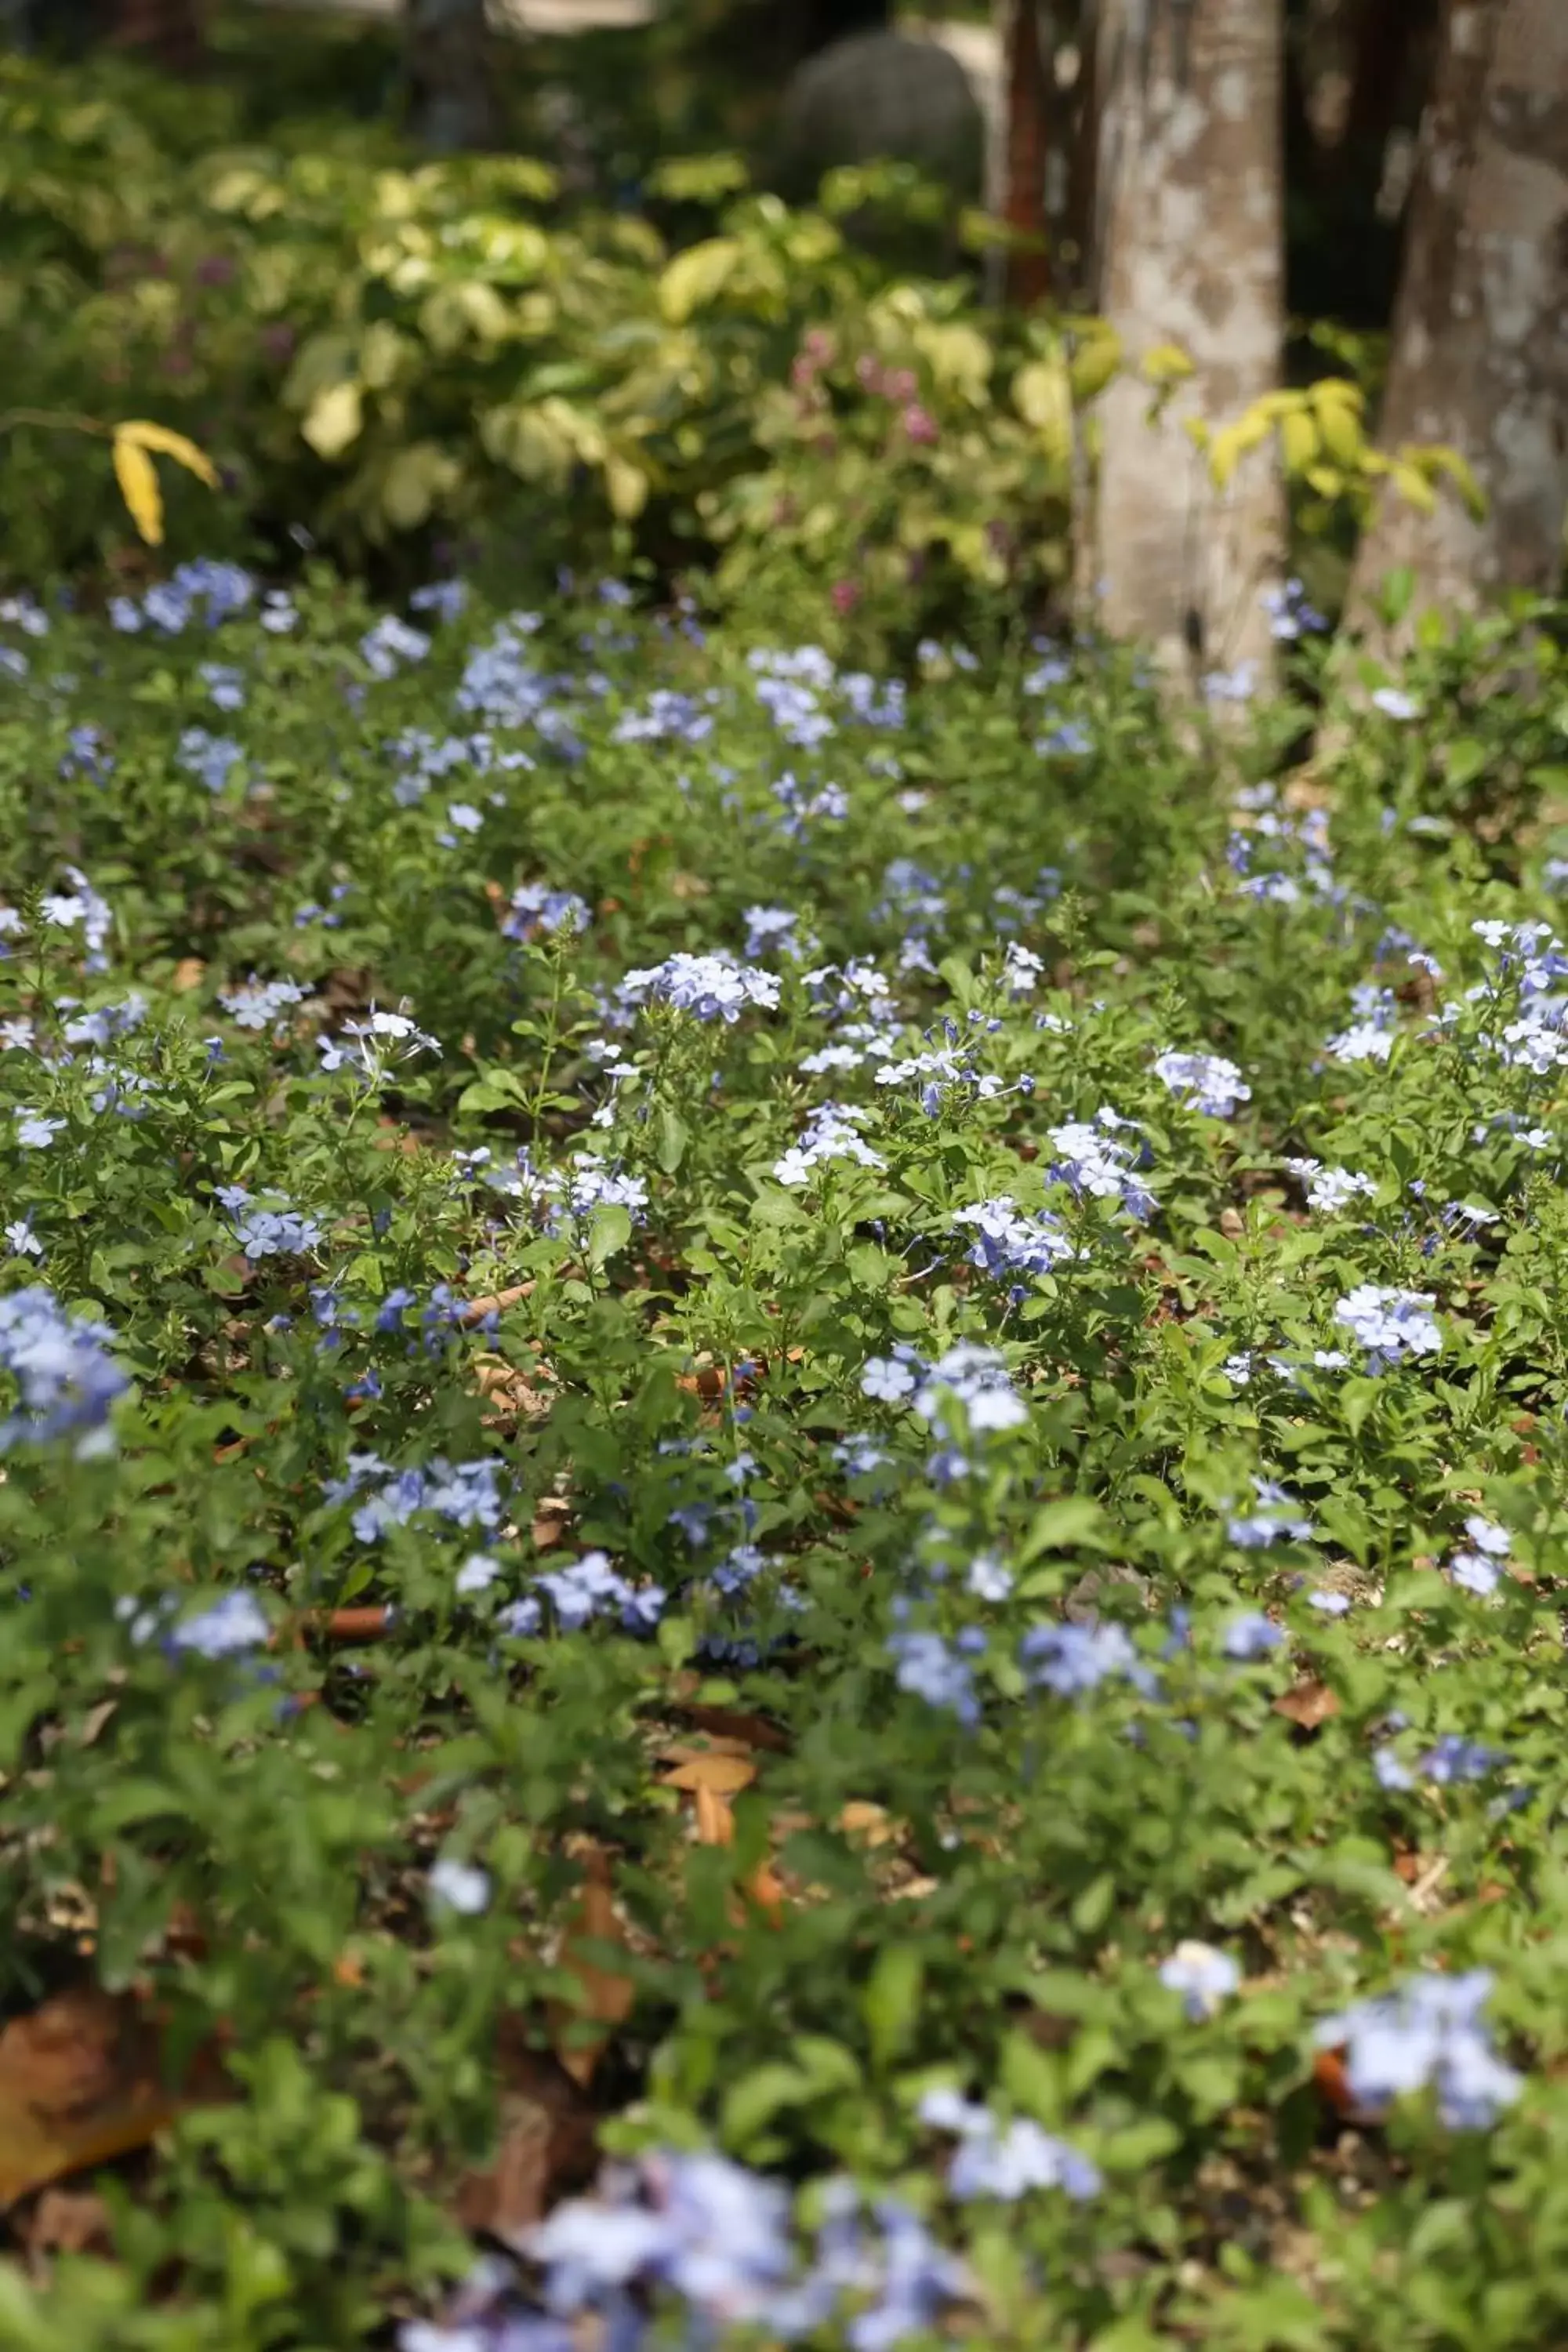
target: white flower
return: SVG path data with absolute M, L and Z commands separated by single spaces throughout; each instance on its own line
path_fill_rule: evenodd
M 442 1857 L 430 1867 L 427 1883 L 432 1900 L 465 1917 L 478 1916 L 488 1907 L 491 1885 L 487 1872 L 451 1857 Z

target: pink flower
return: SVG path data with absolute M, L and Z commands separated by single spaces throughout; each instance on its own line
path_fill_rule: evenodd
M 936 422 L 920 403 L 911 401 L 903 410 L 902 420 L 904 429 L 910 440 L 918 444 L 933 444 L 940 438 L 940 429 Z
M 834 583 L 830 593 L 832 604 L 836 612 L 842 616 L 849 614 L 859 601 L 861 592 L 858 584 L 849 581 L 842 580 Z

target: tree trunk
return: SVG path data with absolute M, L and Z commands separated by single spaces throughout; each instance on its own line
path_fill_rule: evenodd
M 1272 446 L 1250 454 L 1220 494 L 1184 425 L 1189 417 L 1224 424 L 1279 383 L 1283 335 L 1282 0 L 1101 0 L 1095 85 L 1098 111 L 1093 277 L 1099 309 L 1120 333 L 1130 365 L 1161 345 L 1178 345 L 1194 368 L 1152 427 L 1146 420 L 1150 392 L 1129 375 L 1113 382 L 1100 405 L 1103 438 L 1097 509 L 1097 571 L 1104 625 L 1115 634 L 1152 643 L 1167 670 L 1192 675 L 1237 664 L 1268 665 L 1272 645 L 1258 593 L 1279 575 L 1284 530 L 1283 490 Z
M 1046 177 L 1053 123 L 1037 0 L 1006 0 L 1003 10 L 1005 117 L 1004 219 L 1016 236 L 1033 240 L 1032 246 L 1010 249 L 1005 258 L 1005 292 L 1007 301 L 1023 308 L 1044 299 L 1051 289 L 1050 257 L 1046 247 Z
M 406 37 L 414 130 L 425 143 L 442 153 L 493 149 L 500 145 L 500 119 L 494 98 L 486 0 L 407 0 Z
M 1397 565 L 1415 571 L 1420 601 L 1454 609 L 1506 588 L 1551 589 L 1562 572 L 1568 473 L 1568 10 L 1562 0 L 1447 0 L 1434 92 L 1424 120 L 1380 432 L 1385 448 L 1407 443 L 1451 445 L 1469 462 L 1489 503 L 1479 521 L 1445 491 L 1428 515 L 1385 489 L 1358 552 L 1350 601 L 1352 614 L 1363 615 L 1384 576 Z
M 187 73 L 198 69 L 205 58 L 205 9 L 201 0 L 115 0 L 110 22 L 109 39 L 113 47 L 141 54 L 172 72 Z

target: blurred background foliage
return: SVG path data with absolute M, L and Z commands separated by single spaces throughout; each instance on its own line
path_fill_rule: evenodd
M 701 571 L 721 602 L 768 604 L 786 579 L 818 594 L 847 634 L 923 634 L 987 597 L 1026 624 L 1042 617 L 1070 576 L 1073 510 L 1093 460 L 1093 405 L 1119 355 L 1060 270 L 1056 298 L 1024 309 L 994 300 L 1001 228 L 956 189 L 895 164 L 830 173 L 814 203 L 788 205 L 772 191 L 780 81 L 821 42 L 886 10 L 836 0 L 668 0 L 649 25 L 492 40 L 489 59 L 498 152 L 432 156 L 412 136 L 408 51 L 397 19 L 227 0 L 208 17 L 198 71 L 170 77 L 92 37 L 91 0 L 59 0 L 23 51 L 0 54 L 0 310 L 8 362 L 0 462 L 6 570 L 35 581 L 102 566 L 121 577 L 144 564 L 106 471 L 32 414 L 155 417 L 199 444 L 220 471 L 216 498 L 189 478 L 168 482 L 171 541 L 284 566 L 317 543 L 387 587 L 456 558 L 521 583 L 600 562 L 645 567 L 665 583 Z M 1325 75 L 1298 37 L 1289 97 L 1291 288 L 1316 320 L 1293 337 L 1292 382 L 1334 377 L 1375 393 L 1397 257 L 1397 207 L 1382 199 L 1385 231 L 1346 239 L 1347 214 L 1376 220 L 1392 128 L 1417 106 L 1426 0 L 1411 0 L 1395 85 L 1380 80 L 1376 120 L 1342 126 L 1334 172 L 1314 165 Z M 1331 604 L 1367 485 L 1361 403 L 1339 405 L 1333 466 L 1300 424 L 1284 446 L 1310 584 Z

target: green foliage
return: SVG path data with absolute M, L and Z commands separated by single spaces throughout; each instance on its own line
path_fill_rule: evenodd
M 13 603 L 0 621 L 0 823 L 13 845 L 0 968 L 0 1849 L 5 2010 L 22 2013 L 85 1965 L 156 2019 L 170 2055 L 217 2053 L 234 2095 L 189 2111 L 143 2164 L 106 2177 L 111 2253 L 0 2271 L 0 2339 L 46 2352 L 340 2352 L 440 2307 L 472 2249 L 451 2218 L 456 2185 L 517 2119 L 516 2056 L 552 2042 L 584 2065 L 605 2148 L 718 2148 L 788 2183 L 805 2231 L 835 2176 L 904 2200 L 967 2263 L 974 2298 L 942 2324 L 986 2345 L 1540 2347 L 1566 2325 L 1562 1579 L 1565 1572 L 1562 955 L 1549 930 L 1568 828 L 1562 613 L 1539 605 L 1423 640 L 1398 687 L 1307 647 L 1285 700 L 1205 743 L 1172 731 L 1131 661 L 1100 646 L 929 644 L 898 674 L 592 586 L 535 612 L 413 610 L 411 636 L 319 564 L 289 602 L 210 567 L 102 620 Z M 1491 1969 L 1489 2030 L 1521 2085 L 1478 2130 L 1445 2124 L 1430 2087 L 1347 2129 L 1313 2079 L 1316 2028 L 1393 1981 Z M 1097 2195 L 963 2196 L 921 2098 L 945 2085 L 1059 2137 L 1104 2176 Z M 754 1777 L 702 1842 L 667 1759 L 738 1724 Z M 923 309 L 888 324 L 962 403 L 996 364 L 964 320 Z M 1422 1295 L 1436 1344 L 1377 1355 L 1336 1311 L 1363 1286 Z M 1160 1970 L 1192 1938 L 1234 1962 L 1235 1992 L 1187 2007 Z M 965 1345 L 996 1351 L 989 1406 L 927 1391 L 927 1368 Z M 1037 434 L 1062 414 L 1053 375 L 1094 355 L 1041 342 L 1017 414 Z M 966 1213 L 1005 1198 L 1034 1236 L 1034 1262 L 998 1263 Z M 1228 1108 L 1197 1102 L 1171 1050 L 1233 1062 Z M 392 1609 L 380 1641 L 331 1644 L 321 1612 Z M 45 1344 L 37 1289 L 112 1336 Z M 673 954 L 709 955 L 685 1010 L 646 976 Z M 597 1553 L 623 1585 L 574 1612 L 570 1570 Z M 1289 773 L 1311 696 L 1341 749 Z M 1107 1667 L 1049 1679 L 1039 1645 L 1079 1640 Z M 580 1921 L 585 1853 L 602 1858 L 614 1916 Z M 440 1864 L 487 1874 L 476 1908 L 442 1902 Z M 1255 1476 L 1293 1498 L 1259 1540 Z M 585 1958 L 617 1995 L 583 2019 Z M 1075 1187 L 1080 1128 L 1110 1156 Z M 1361 1181 L 1325 1200 L 1303 1159 Z

